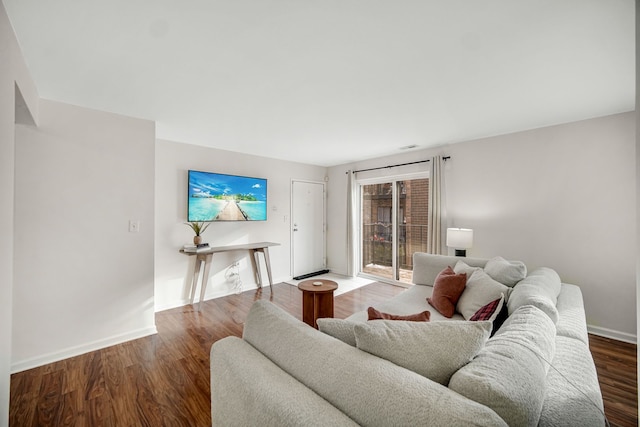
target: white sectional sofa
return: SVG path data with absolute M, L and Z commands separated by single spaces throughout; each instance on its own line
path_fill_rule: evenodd
M 444 268 L 463 262 L 469 267 L 488 268 L 490 260 L 441 256 L 418 253 L 414 255 L 414 286 L 375 308 L 386 313 L 404 315 L 430 310 L 430 322 L 368 321 L 366 313 L 357 313 L 345 320 L 329 319 L 319 322 L 322 332 L 307 326 L 271 303 L 258 300 L 251 309 L 244 327 L 243 338 L 231 337 L 216 342 L 211 348 L 211 393 L 213 426 L 465 426 L 469 425 L 490 426 L 604 426 L 602 399 L 594 363 L 590 352 L 581 292 L 577 286 L 561 283 L 557 274 L 551 269 L 537 269 L 508 289 L 505 296 L 508 316 L 500 328 L 489 338 L 493 325 L 491 321 L 470 322 L 458 314 L 449 319 L 443 316 L 425 300 L 432 295 L 434 280 Z

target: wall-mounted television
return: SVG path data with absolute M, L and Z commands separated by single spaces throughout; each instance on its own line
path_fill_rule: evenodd
M 265 221 L 267 217 L 267 179 L 188 170 L 188 222 L 203 221 Z

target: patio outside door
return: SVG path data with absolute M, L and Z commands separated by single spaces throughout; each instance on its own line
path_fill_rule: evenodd
M 427 241 L 428 200 L 429 182 L 428 177 L 412 179 L 391 179 L 385 182 L 360 185 L 361 203 L 361 272 L 392 281 L 411 283 L 413 267 L 412 261 L 413 253 L 426 251 Z

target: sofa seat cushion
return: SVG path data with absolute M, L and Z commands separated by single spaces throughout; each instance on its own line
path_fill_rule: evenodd
M 555 352 L 555 327 L 546 314 L 532 306 L 523 306 L 510 316 L 474 359 L 455 373 L 449 383 L 449 388 L 467 397 L 491 408 L 497 413 L 511 426 L 534 426 L 538 424 L 546 393 L 546 379 L 549 366 L 545 360 L 552 360 Z
M 489 337 L 491 330 L 491 322 L 446 321 L 429 323 L 421 323 L 390 321 L 375 321 L 364 323 L 355 324 L 354 330 L 356 342 L 359 349 L 392 362 L 408 369 L 443 385 L 447 385 L 452 374 L 469 362 L 482 348 Z
M 515 286 L 509 297 L 507 302 L 508 310 L 510 315 L 522 306 L 528 305 L 532 305 L 537 307 L 548 315 L 555 325 L 558 321 L 559 316 L 556 306 L 557 300 L 561 287 L 561 282 L 557 273 L 550 268 L 542 267 L 532 272 Z
M 594 363 L 588 345 L 577 339 L 561 336 L 556 336 L 556 352 L 547 376 L 547 393 L 544 403 L 539 425 L 553 427 L 571 426 L 600 427 L 605 425 L 603 413 L 604 409 L 601 392 Z
M 486 273 L 483 270 L 479 269 L 474 271 L 472 275 L 468 278 L 466 287 L 459 299 L 457 304 L 456 309 L 468 321 L 479 309 L 492 301 L 499 299 L 503 295 L 508 299 L 510 288 L 494 280 Z
M 492 410 L 416 373 L 350 346 L 303 323 L 267 301 L 257 301 L 251 308 L 244 326 L 243 338 L 287 373 L 319 395 L 359 424 L 368 426 L 413 425 L 447 426 L 458 425 L 506 426 L 505 422 Z

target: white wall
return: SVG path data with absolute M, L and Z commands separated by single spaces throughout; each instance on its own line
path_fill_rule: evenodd
M 37 110 L 33 107 L 37 100 L 37 92 L 25 65 L 24 60 L 2 3 L 0 3 L 0 62 L 0 237 L 0 307 L 0 426 L 8 425 L 11 360 L 12 302 L 13 277 L 14 207 L 14 191 L 15 113 L 16 85 L 20 86 L 26 107 L 33 109 L 29 113 L 33 119 L 37 119 Z
M 155 332 L 153 302 L 154 186 L 155 123 L 43 100 L 40 104 L 39 128 L 21 125 L 16 126 L 15 219 L 12 370 L 18 371 Z M 141 221 L 140 233 L 129 233 L 129 219 Z
M 590 331 L 630 341 L 636 340 L 635 237 L 636 230 L 635 207 L 635 113 L 626 113 L 606 117 L 479 140 L 349 165 L 334 167 L 329 170 L 329 193 L 330 267 L 337 271 L 346 272 L 344 238 L 346 209 L 338 204 L 344 199 L 345 171 L 350 166 L 361 168 L 386 165 L 427 158 L 435 154 L 451 155 L 445 169 L 449 225 L 474 228 L 474 247 L 468 251 L 468 256 L 489 257 L 497 255 L 525 261 L 529 267 L 548 266 L 557 270 L 564 281 L 581 285 L 584 296 Z
M 187 196 L 187 173 L 188 169 L 264 178 L 268 179 L 268 221 L 244 222 L 213 222 L 203 235 L 204 241 L 213 246 L 231 245 L 264 241 L 278 242 L 280 246 L 269 248 L 270 253 L 274 284 L 291 278 L 290 195 L 292 179 L 323 182 L 327 168 L 277 160 L 239 153 L 174 142 L 158 140 L 156 144 L 156 184 L 155 305 L 157 311 L 187 304 L 189 299 L 190 279 L 193 269 L 194 257 L 188 257 L 177 252 L 183 244 L 192 242 L 193 232 L 185 225 Z M 221 253 L 214 256 L 205 300 L 233 293 L 233 284 L 225 280 L 224 272 L 235 261 L 240 261 L 240 274 L 243 284 L 243 290 L 254 289 L 256 285 L 247 251 Z M 260 254 L 263 276 L 266 280 L 263 258 Z M 200 291 L 198 287 L 196 301 Z
M 636 304 L 637 330 L 640 330 L 640 197 L 637 192 L 640 191 L 640 133 L 637 131 L 640 126 L 640 109 L 638 109 L 638 99 L 640 95 L 640 27 L 639 23 L 640 13 L 640 6 L 638 0 L 635 0 L 635 13 L 636 31 L 635 35 L 636 47 L 636 228 Z M 637 362 L 637 378 L 640 378 L 640 364 Z M 637 360 L 640 360 L 640 347 L 637 347 Z M 640 394 L 637 399 L 640 405 Z
M 2 238 L 0 242 L 0 349 L 0 408 L 0 426 L 8 426 L 10 373 L 12 293 L 13 271 L 13 244 L 14 144 L 14 84 L 9 61 L 0 61 L 0 234 Z M 8 33 L 9 28 L 4 11 L 0 3 L 0 58 L 6 58 L 10 56 L 10 48 Z

